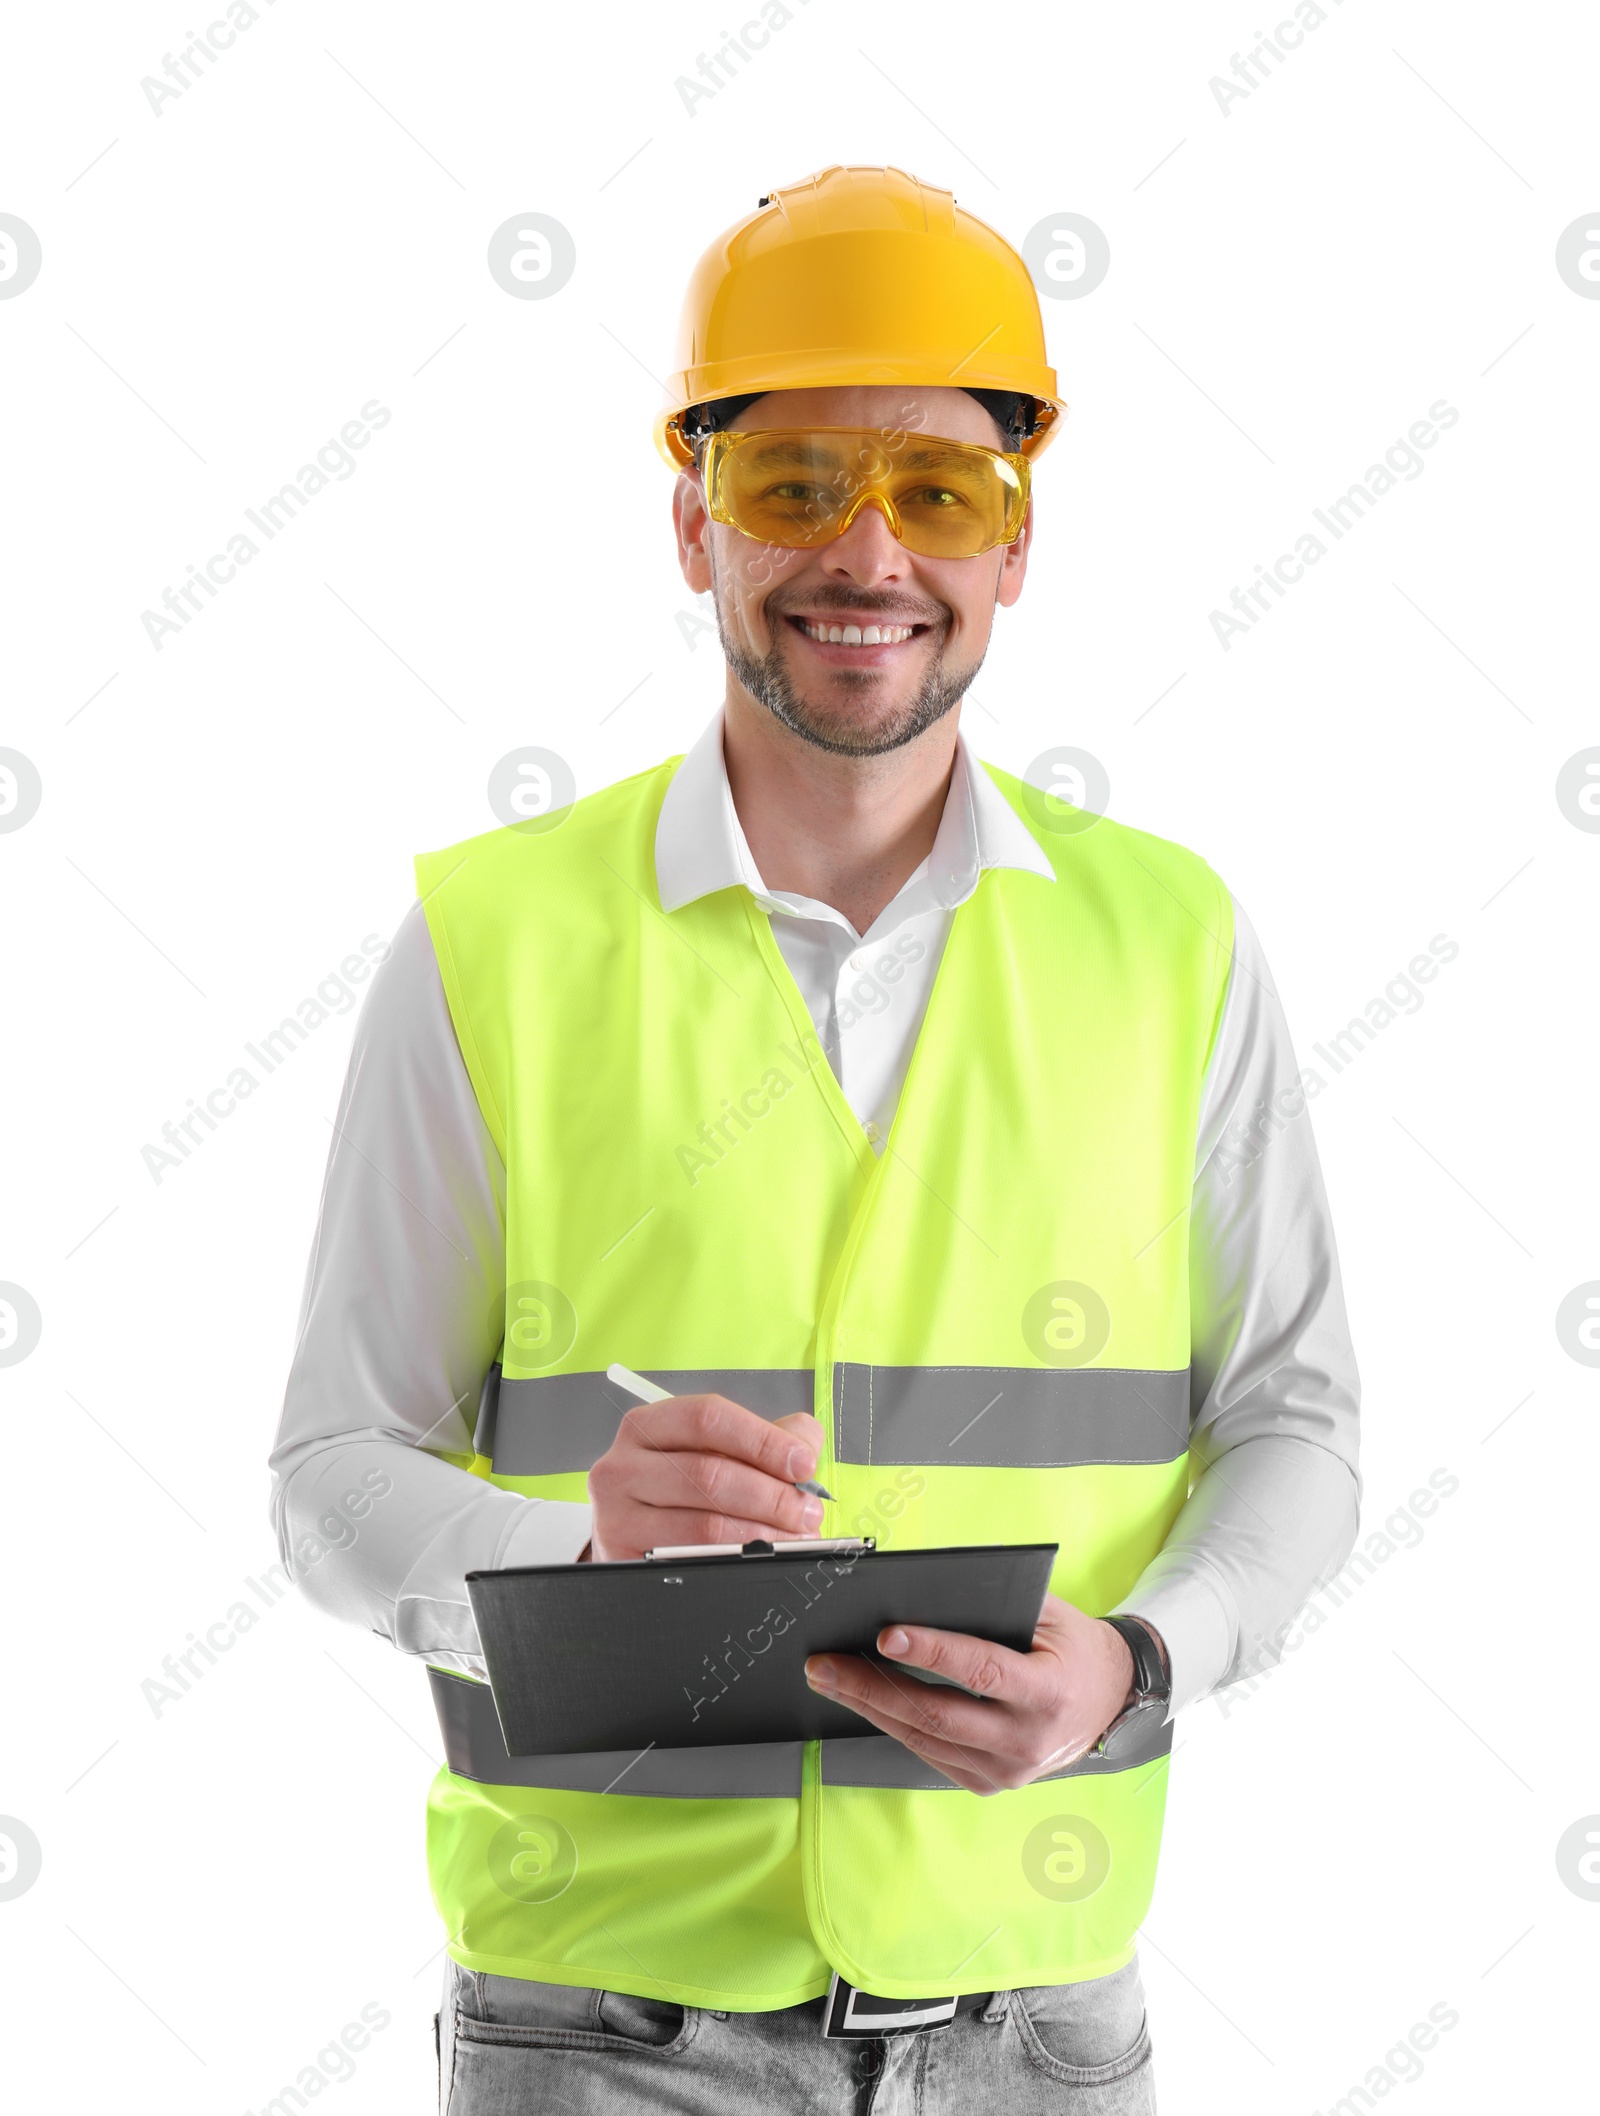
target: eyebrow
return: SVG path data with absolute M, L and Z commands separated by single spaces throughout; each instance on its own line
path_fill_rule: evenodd
M 754 453 L 753 460 L 758 468 L 815 466 L 837 464 L 839 457 L 837 449 L 819 441 L 789 440 L 774 443 Z M 905 470 L 919 470 L 931 467 L 941 459 L 938 450 L 922 448 L 900 457 L 892 450 L 884 451 L 891 458 L 890 467 Z M 962 446 L 957 443 L 945 443 L 944 446 Z
M 809 442 L 799 441 L 777 442 L 756 452 L 753 458 L 758 467 L 802 466 L 837 461 L 837 452 Z

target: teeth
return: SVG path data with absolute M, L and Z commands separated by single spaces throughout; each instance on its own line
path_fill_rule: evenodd
M 812 639 L 822 642 L 853 646 L 901 643 L 912 636 L 912 626 L 837 624 L 801 619 L 802 628 Z

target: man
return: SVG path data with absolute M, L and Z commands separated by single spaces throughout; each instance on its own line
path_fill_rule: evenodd
M 446 2110 L 1151 2109 L 1155 2093 L 1134 1936 L 1151 1899 L 1176 1711 L 1277 1656 L 1273 1640 L 1355 1540 L 1357 1392 L 1331 1226 L 1287 1033 L 1255 936 L 1225 887 L 1199 857 L 978 763 L 959 732 L 959 706 L 1028 570 L 1034 462 L 1063 415 L 1027 270 L 995 232 L 898 170 L 832 169 L 772 196 L 706 253 L 691 283 L 661 448 L 678 469 L 673 516 L 684 579 L 714 596 L 728 674 L 723 707 L 685 758 L 418 862 L 419 894 L 364 1009 L 339 1114 L 277 1451 L 274 1510 L 285 1560 L 342 1492 L 377 1492 L 354 1538 L 299 1573 L 310 1598 L 427 1662 L 448 1760 L 429 1797 L 429 1870 L 450 1952 L 438 2031 Z M 462 1579 L 473 1568 L 635 1558 L 654 1545 L 869 1533 L 887 1547 L 1047 1540 L 1060 1554 L 1030 1653 L 905 1624 L 879 1634 L 884 1661 L 816 1655 L 807 1679 L 862 1716 L 859 1740 L 528 1758 L 505 1753 Z M 605 1376 L 617 1360 L 672 1390 L 637 1408 Z

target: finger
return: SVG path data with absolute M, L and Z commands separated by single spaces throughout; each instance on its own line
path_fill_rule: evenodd
M 976 1771 L 989 1791 L 1019 1785 L 1059 1770 L 1086 1753 L 1093 1740 L 1076 1740 L 1041 1756 L 1036 1739 L 1037 1716 L 991 1699 L 971 1699 L 941 1686 L 931 1689 L 910 1676 L 899 1677 L 855 1656 L 813 1656 L 806 1664 L 807 1679 L 821 1694 L 834 1696 L 954 1776 L 960 1770 Z M 836 1687 L 826 1679 L 830 1670 L 836 1671 Z
M 635 1452 L 591 1473 L 591 1485 L 605 1501 L 631 1502 L 651 1509 L 695 1512 L 750 1524 L 750 1537 L 801 1536 L 815 1531 L 823 1516 L 821 1501 L 730 1457 L 659 1449 L 647 1453 Z
M 984 1747 L 942 1739 L 911 1726 L 874 1704 L 831 1691 L 823 1691 L 864 1719 L 970 1791 L 990 1794 L 1005 1787 L 1004 1763 Z
M 944 1676 L 981 1696 L 1016 1705 L 1026 1702 L 1036 1685 L 1029 1656 L 972 1635 L 899 1623 L 881 1630 L 876 1641 L 879 1652 L 888 1658 Z
M 898 1676 L 855 1655 L 813 1655 L 806 1661 L 806 1679 L 815 1688 L 856 1710 L 899 1738 L 931 1738 L 990 1754 L 1003 1753 L 1020 1746 L 1013 1722 L 1004 1707 L 945 1688 L 929 1687 L 911 1676 Z
M 756 1540 L 772 1540 L 771 1524 L 716 1513 L 630 1504 L 619 1510 L 609 1520 L 603 1540 L 607 1557 L 640 1556 L 645 1550 L 700 1545 L 742 1545 Z
M 788 1432 L 796 1444 L 810 1451 L 814 1463 L 820 1455 L 824 1437 L 823 1428 L 819 1420 L 809 1413 L 791 1413 L 772 1421 L 775 1428 Z
M 967 1790 L 986 1796 L 1015 1786 L 1019 1781 L 1016 1771 L 1004 1771 L 995 1758 L 984 1751 L 939 1741 L 927 1736 L 914 1736 L 910 1739 L 889 1729 L 885 1729 L 905 1747 L 942 1774 Z
M 823 1503 L 811 1494 L 801 1493 L 789 1480 L 778 1480 L 723 1455 L 671 1455 L 662 1460 L 681 1481 L 659 1495 L 669 1503 L 679 1505 L 689 1503 L 685 1485 L 691 1488 L 706 1509 L 766 1524 L 758 1533 L 800 1536 L 817 1531 L 823 1517 Z
M 708 1394 L 670 1398 L 662 1403 L 631 1408 L 623 1419 L 617 1439 L 644 1447 L 727 1455 L 761 1470 L 773 1478 L 791 1482 L 808 1477 L 815 1465 L 816 1449 L 777 1424 L 719 1395 Z

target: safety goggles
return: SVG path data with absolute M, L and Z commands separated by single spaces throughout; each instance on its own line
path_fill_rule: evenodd
M 707 507 L 713 519 L 763 543 L 797 549 L 818 548 L 843 534 L 865 504 L 877 505 L 897 541 L 920 556 L 966 558 L 1014 541 L 1021 531 L 1029 494 L 1030 465 L 1024 456 L 904 430 L 808 427 L 712 433 L 704 443 L 701 461 Z

